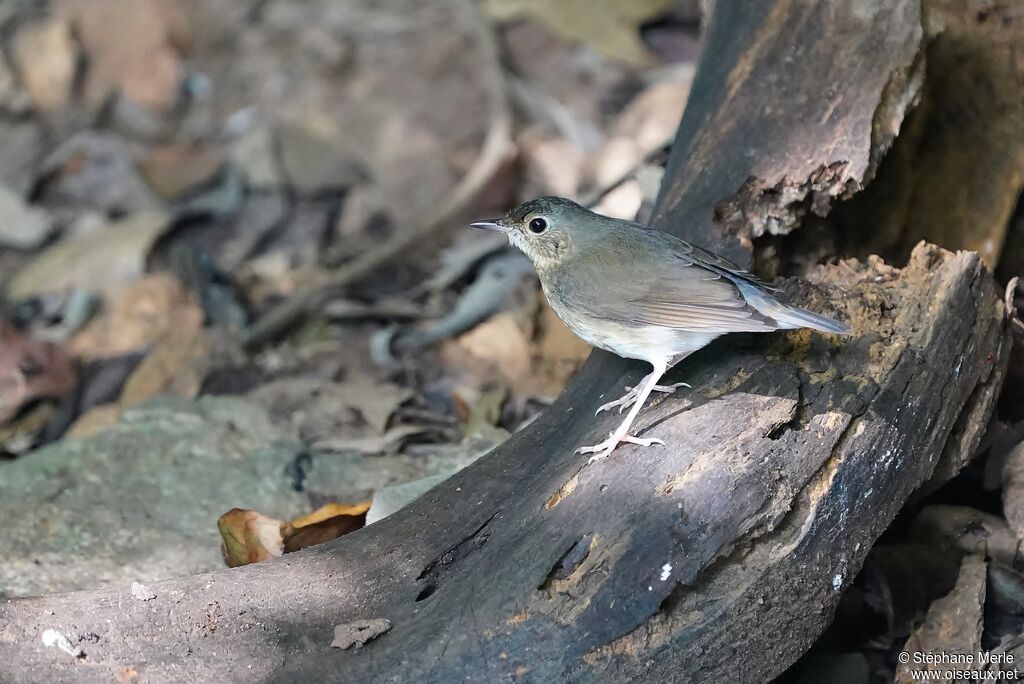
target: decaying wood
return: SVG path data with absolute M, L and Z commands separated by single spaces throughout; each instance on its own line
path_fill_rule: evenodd
M 749 261 L 752 236 L 789 233 L 809 214 L 824 214 L 836 199 L 851 196 L 871 180 L 882 157 L 900 131 L 905 113 L 919 99 L 923 69 L 923 29 L 919 1 L 814 4 L 800 0 L 752 3 L 715 2 L 707 42 L 666 172 L 671 181 L 662 188 L 654 219 L 740 262 Z M 684 229 L 672 225 L 683 217 L 691 224 Z
M 849 254 L 880 254 L 902 260 L 922 238 L 953 249 L 977 250 L 988 265 L 1000 260 L 1005 235 L 1024 184 L 1024 138 L 1018 134 L 1024 125 L 1024 3 L 981 0 L 926 0 L 925 7 L 927 81 L 921 95 L 921 103 L 902 128 L 902 133 L 878 170 L 879 181 L 833 218 L 853 232 L 846 247 Z M 1000 264 L 1010 276 L 1021 272 L 1023 263 Z M 1012 249 L 1007 256 L 1017 259 Z
M 809 283 L 788 285 L 793 299 L 851 322 L 854 334 L 848 339 L 800 332 L 726 338 L 688 359 L 671 377 L 694 385 L 641 413 L 642 432 L 665 440 L 667 448 L 625 448 L 590 468 L 572 449 L 605 435 L 618 418 L 593 416 L 595 408 L 646 371 L 642 366 L 596 352 L 560 399 L 533 425 L 396 515 L 335 542 L 245 568 L 150 584 L 155 600 L 133 601 L 128 587 L 13 601 L 0 607 L 0 679 L 7 681 L 77 681 L 137 672 L 139 681 L 485 681 L 765 681 L 789 665 L 826 626 L 843 588 L 857 571 L 872 543 L 945 454 L 961 459 L 977 445 L 1004 368 L 1008 348 L 1002 304 L 977 254 L 949 253 L 921 244 L 903 270 L 847 262 L 812 272 Z M 915 95 L 923 34 L 917 1 L 824 3 L 809 0 L 719 0 L 655 217 L 658 226 L 747 259 L 740 237 L 793 229 L 802 217 L 865 185 Z M 359 649 L 331 648 L 337 625 L 389 624 Z M 77 659 L 43 645 L 40 634 L 58 629 L 86 652 Z

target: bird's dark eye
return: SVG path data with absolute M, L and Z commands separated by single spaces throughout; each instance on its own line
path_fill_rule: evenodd
M 534 233 L 537 234 L 543 233 L 548 227 L 547 221 L 543 218 L 535 218 L 529 222 L 529 230 Z

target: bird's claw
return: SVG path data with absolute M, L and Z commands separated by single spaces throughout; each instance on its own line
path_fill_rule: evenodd
M 574 452 L 578 454 L 586 454 L 590 453 L 595 454 L 588 459 L 587 465 L 590 465 L 608 457 L 620 443 L 627 443 L 646 447 L 654 445 L 665 446 L 665 442 L 657 438 L 641 438 L 629 435 L 616 438 L 613 432 L 607 440 L 596 445 L 579 447 Z
M 637 387 L 627 386 L 627 393 L 619 399 L 602 405 L 595 411 L 595 415 L 608 410 L 618 407 L 620 413 L 634 404 L 637 397 Z M 687 383 L 683 382 L 679 382 L 668 385 L 654 385 L 652 391 L 670 394 L 680 387 L 692 387 Z

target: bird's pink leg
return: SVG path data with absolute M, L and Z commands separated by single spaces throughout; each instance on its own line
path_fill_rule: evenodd
M 617 429 L 610 434 L 609 438 L 597 445 L 577 448 L 576 453 L 587 454 L 595 454 L 588 459 L 588 464 L 604 459 L 621 443 L 626 442 L 643 446 L 649 446 L 655 444 L 665 445 L 661 440 L 653 438 L 645 439 L 634 437 L 628 434 L 644 403 L 654 389 L 658 379 L 667 371 L 667 364 L 664 360 L 654 365 L 653 372 L 644 378 L 638 386 L 636 400 L 627 416 Z
M 620 413 L 635 403 L 639 392 L 639 385 L 634 387 L 626 386 L 627 392 L 622 398 L 603 404 L 595 411 L 595 415 L 608 410 L 618 407 Z M 674 393 L 677 388 L 682 387 L 690 387 L 689 383 L 681 382 L 665 385 L 655 384 L 652 389 L 653 392 L 669 394 Z
M 639 388 L 647 378 L 646 376 L 637 387 L 626 387 L 627 393 L 619 399 L 602 405 L 595 411 L 595 415 L 608 410 L 618 407 L 620 413 L 627 408 L 635 403 L 639 392 Z M 680 387 L 691 387 L 688 383 L 682 382 L 666 385 L 655 384 L 652 391 L 670 394 Z M 662 375 L 670 369 L 687 357 L 692 352 L 683 352 L 668 360 L 665 366 L 665 370 Z

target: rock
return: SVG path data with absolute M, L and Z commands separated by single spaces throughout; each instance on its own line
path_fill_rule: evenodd
M 0 246 L 11 247 L 23 250 L 32 250 L 42 245 L 50 235 L 53 227 L 50 219 L 46 213 L 25 203 L 20 196 L 0 183 Z
M 68 590 L 110 582 L 128 584 L 222 566 L 215 521 L 222 512 L 236 505 L 265 510 L 286 519 L 304 511 L 304 497 L 289 490 L 283 467 L 303 448 L 270 428 L 261 412 L 241 402 L 222 399 L 194 404 L 166 401 L 125 413 L 122 423 L 91 438 L 62 441 L 3 467 L 0 507 L 7 519 L 20 521 L 0 531 L 7 554 L 0 572 L 0 590 L 9 596 Z
M 224 567 L 216 524 L 219 516 L 234 507 L 253 509 L 285 521 L 309 512 L 325 500 L 358 501 L 385 485 L 449 471 L 464 463 L 465 456 L 448 454 L 370 459 L 355 455 L 309 452 L 306 445 L 274 427 L 266 412 L 238 397 L 205 397 L 195 401 L 164 397 L 126 410 L 118 424 L 86 439 L 65 439 L 12 462 L 0 464 L 0 518 L 10 523 L 0 528 L 0 548 L 4 549 L 4 561 L 0 565 L 0 594 L 20 596 L 112 585 L 128 590 L 133 581 L 145 583 Z
M 42 110 L 52 110 L 68 104 L 74 81 L 78 56 L 70 24 L 62 18 L 54 16 L 40 23 L 25 26 L 20 29 L 12 41 L 12 58 L 34 105 Z

